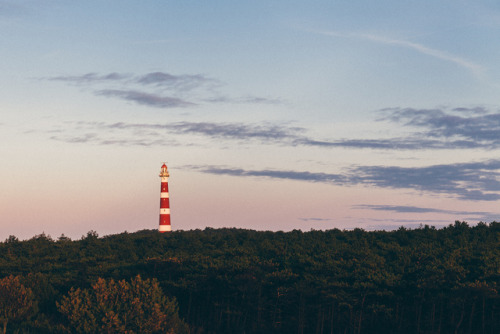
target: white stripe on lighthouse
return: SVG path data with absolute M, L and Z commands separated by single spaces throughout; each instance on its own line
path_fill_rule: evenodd
M 161 192 L 161 198 L 169 198 L 169 193 L 167 192 Z
M 171 226 L 169 225 L 160 225 L 159 227 L 159 231 L 162 232 L 170 232 L 171 230 Z
M 164 208 L 160 209 L 160 214 L 170 214 L 170 209 L 168 208 Z

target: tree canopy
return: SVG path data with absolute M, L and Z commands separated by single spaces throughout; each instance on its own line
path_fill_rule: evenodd
M 171 300 L 165 297 L 156 279 L 148 279 L 144 280 L 138 275 L 129 282 L 123 280 L 116 282 L 112 279 L 107 280 L 100 278 L 93 284 L 91 289 L 71 288 L 67 296 L 62 297 L 61 302 L 56 302 L 59 311 L 65 316 L 69 323 L 68 333 L 141 333 L 188 333 L 188 328 L 178 317 L 178 308 L 175 299 Z
M 275 232 L 238 229 L 213 229 L 180 231 L 164 234 L 149 230 L 99 237 L 93 230 L 79 240 L 73 241 L 63 236 L 55 240 L 43 234 L 22 242 L 13 237 L 0 244 L 0 277 L 16 277 L 26 288 L 32 290 L 34 306 L 31 318 L 27 312 L 22 320 L 12 323 L 12 328 L 40 332 L 154 332 L 170 330 L 177 333 L 188 330 L 193 333 L 499 333 L 500 329 L 500 302 L 498 295 L 500 272 L 500 224 L 495 222 L 472 226 L 458 221 L 442 229 L 426 226 L 412 230 L 403 228 L 393 231 L 340 230 Z M 171 321 L 164 328 L 164 316 Z

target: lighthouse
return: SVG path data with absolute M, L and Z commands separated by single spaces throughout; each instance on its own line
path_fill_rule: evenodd
M 159 227 L 159 232 L 163 233 L 164 232 L 171 232 L 170 211 L 169 200 L 168 183 L 169 173 L 165 162 L 161 167 L 161 171 L 159 175 L 161 179 L 161 185 L 160 204 Z

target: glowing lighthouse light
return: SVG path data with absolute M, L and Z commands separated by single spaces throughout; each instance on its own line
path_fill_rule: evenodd
M 160 205 L 159 228 L 159 232 L 171 232 L 170 212 L 169 201 L 168 183 L 169 173 L 166 164 L 164 163 L 161 168 L 161 171 L 159 175 L 161 179 L 161 186 Z

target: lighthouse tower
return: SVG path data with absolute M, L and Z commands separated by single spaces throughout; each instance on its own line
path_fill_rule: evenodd
M 161 187 L 160 204 L 159 227 L 159 232 L 171 232 L 170 213 L 169 199 L 168 184 L 169 172 L 168 172 L 166 164 L 164 163 L 161 168 L 161 171 L 159 175 L 161 179 Z

